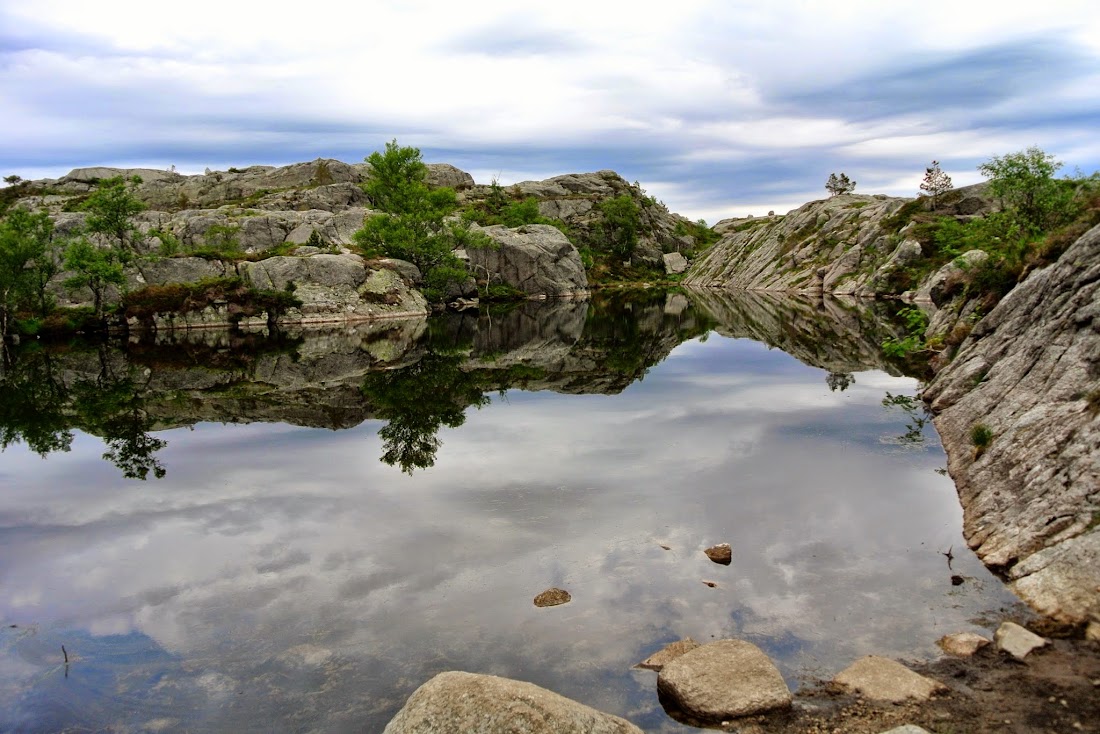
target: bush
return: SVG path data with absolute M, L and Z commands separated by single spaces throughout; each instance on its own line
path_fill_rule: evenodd
M 600 228 L 606 248 L 612 253 L 626 259 L 632 255 L 637 243 L 637 238 L 641 223 L 638 207 L 630 195 L 626 194 L 617 197 L 606 199 L 598 204 L 596 208 L 603 214 Z
M 991 444 L 994 437 L 992 430 L 989 426 L 983 423 L 979 423 L 972 426 L 970 433 L 971 442 L 974 447 L 975 459 L 981 456 L 984 452 Z

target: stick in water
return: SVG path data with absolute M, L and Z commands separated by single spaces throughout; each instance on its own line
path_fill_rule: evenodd
M 69 663 L 69 661 L 66 650 L 63 644 L 61 647 L 63 653 L 65 665 Z

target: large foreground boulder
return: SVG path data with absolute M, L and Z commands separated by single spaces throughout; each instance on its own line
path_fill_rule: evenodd
M 384 730 L 385 734 L 639 734 L 641 730 L 623 719 L 601 712 L 530 683 L 493 676 L 454 671 L 439 674 L 417 689 Z
M 587 277 L 578 251 L 562 232 L 553 226 L 536 224 L 513 228 L 498 225 L 480 230 L 491 238 L 493 246 L 468 249 L 470 267 L 475 278 L 488 280 L 490 285 L 501 283 L 517 289 L 531 296 L 557 297 L 584 294 L 588 289 Z
M 790 707 L 792 696 L 781 674 L 768 657 L 757 646 L 745 641 L 728 639 L 717 641 L 689 651 L 665 664 L 658 677 L 658 692 L 664 705 L 690 717 L 706 722 L 713 722 Z

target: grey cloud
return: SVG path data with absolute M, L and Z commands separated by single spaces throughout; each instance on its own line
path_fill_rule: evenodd
M 924 58 L 890 68 L 878 69 L 817 89 L 774 95 L 771 100 L 782 108 L 799 110 L 805 113 L 837 115 L 856 121 L 895 117 L 916 112 L 925 112 L 933 119 L 946 111 L 973 112 L 1013 98 L 1024 98 L 1063 85 L 1070 79 L 1093 70 L 1096 62 L 1090 55 L 1057 39 L 1038 39 L 1014 41 L 948 55 L 944 58 Z

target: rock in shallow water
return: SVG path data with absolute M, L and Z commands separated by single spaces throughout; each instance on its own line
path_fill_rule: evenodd
M 947 635 L 936 642 L 945 653 L 960 657 L 970 657 L 983 647 L 990 643 L 989 639 L 978 634 L 970 632 Z
M 537 595 L 534 599 L 535 606 L 540 607 L 547 607 L 559 605 L 567 603 L 571 600 L 571 595 L 567 591 L 557 588 L 551 588 Z
M 643 661 L 635 666 L 638 668 L 659 671 L 667 664 L 676 658 L 690 651 L 699 647 L 699 643 L 695 642 L 692 638 L 688 637 L 671 643 L 647 658 Z
M 727 543 L 722 543 L 709 548 L 704 551 L 708 558 L 714 562 L 723 565 L 730 565 L 732 558 L 732 553 L 731 546 Z
M 689 651 L 665 664 L 658 677 L 658 692 L 666 709 L 672 708 L 699 720 L 713 722 L 789 707 L 793 698 L 778 669 L 760 649 L 748 642 L 730 639 L 717 641 Z
M 601 712 L 530 683 L 492 676 L 453 671 L 439 674 L 417 689 L 398 713 L 385 728 L 384 734 L 604 734 L 641 734 L 641 729 L 623 719 Z

